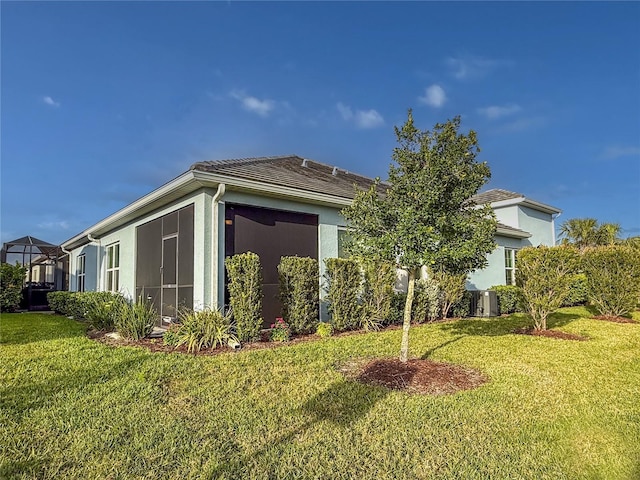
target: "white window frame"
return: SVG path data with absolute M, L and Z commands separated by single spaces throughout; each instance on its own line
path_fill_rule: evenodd
M 105 250 L 106 254 L 105 288 L 105 291 L 119 292 L 119 284 L 120 270 L 119 260 L 120 254 L 120 244 L 118 241 L 107 246 Z
M 516 264 L 516 255 L 517 249 L 505 247 L 505 256 L 504 254 L 505 262 L 505 285 L 516 285 L 516 273 L 517 269 Z M 509 281 L 509 276 L 511 276 L 511 281 Z M 511 265 L 508 264 L 511 263 Z
M 76 259 L 76 276 L 77 280 L 76 291 L 80 292 L 84 292 L 86 288 L 86 254 L 80 254 Z

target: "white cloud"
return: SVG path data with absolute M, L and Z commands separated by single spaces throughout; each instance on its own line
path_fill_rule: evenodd
M 519 105 L 515 104 L 506 104 L 508 105 L 501 106 L 495 105 L 477 109 L 478 113 L 492 120 L 501 118 L 507 116 L 512 115 L 523 110 Z
M 418 101 L 423 104 L 436 108 L 442 107 L 447 100 L 446 94 L 443 88 L 440 85 L 434 84 L 425 89 L 425 96 L 418 97 Z
M 460 80 L 483 77 L 498 67 L 512 65 L 513 61 L 492 59 L 475 56 L 463 55 L 456 57 L 448 57 L 445 61 L 446 65 L 450 68 L 452 74 L 456 79 Z
M 635 156 L 640 156 L 640 147 L 630 146 L 622 147 L 624 146 L 610 146 L 605 149 L 601 155 L 601 158 L 605 160 L 614 160 L 618 158 L 624 157 Z
M 56 108 L 61 106 L 61 103 L 60 103 L 56 101 L 51 97 L 49 96 L 46 96 L 42 97 L 43 104 L 44 102 L 45 104 L 53 107 Z
M 533 116 L 531 117 L 526 117 L 517 119 L 508 123 L 504 124 L 497 128 L 497 133 L 503 133 L 520 132 L 533 129 L 539 128 L 545 126 L 547 123 L 547 119 L 542 116 Z
M 269 99 L 264 99 L 262 100 L 249 95 L 242 91 L 235 90 L 230 93 L 231 97 L 239 101 L 243 108 L 248 111 L 256 114 L 262 117 L 266 117 L 270 115 L 276 106 L 276 102 Z
M 374 109 L 366 110 L 359 110 L 353 111 L 352 108 L 339 102 L 336 107 L 342 117 L 345 121 L 352 122 L 359 128 L 364 129 L 369 129 L 378 127 L 384 125 L 384 119 L 381 114 Z
M 47 221 L 37 224 L 38 228 L 49 230 L 69 230 L 70 226 L 69 222 L 65 220 L 61 221 Z

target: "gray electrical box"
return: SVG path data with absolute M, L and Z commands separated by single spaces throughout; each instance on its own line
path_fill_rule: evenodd
M 472 316 L 481 317 L 493 317 L 499 315 L 497 296 L 496 292 L 492 290 L 479 290 L 475 291 L 471 291 L 472 296 L 471 299 L 471 312 Z

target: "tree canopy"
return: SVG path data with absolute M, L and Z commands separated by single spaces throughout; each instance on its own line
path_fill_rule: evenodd
M 560 227 L 560 237 L 564 245 L 569 244 L 581 249 L 588 247 L 607 245 L 612 245 L 618 242 L 621 229 L 620 225 L 616 223 L 599 223 L 595 218 L 575 218 L 566 220 Z
M 400 359 L 406 361 L 406 348 L 414 286 L 417 270 L 422 266 L 452 274 L 465 274 L 487 265 L 486 255 L 495 248 L 496 219 L 489 205 L 476 206 L 471 199 L 490 178 L 490 170 L 486 162 L 478 163 L 476 158 L 480 151 L 475 131 L 471 130 L 467 135 L 460 133 L 460 117 L 435 125 L 433 131 L 421 131 L 415 126 L 411 109 L 403 127 L 394 127 L 398 145 L 394 150 L 387 183 L 376 179 L 376 184 L 367 191 L 357 191 L 353 204 L 342 211 L 348 222 L 351 239 L 349 247 L 351 253 L 390 261 L 409 271 L 409 286 L 405 308 L 403 344 Z M 377 192 L 380 185 L 387 191 L 384 195 Z

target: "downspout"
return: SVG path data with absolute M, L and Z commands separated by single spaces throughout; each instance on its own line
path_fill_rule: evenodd
M 219 183 L 217 191 L 212 200 L 212 234 L 211 283 L 212 287 L 211 292 L 212 295 L 211 300 L 212 307 L 223 307 L 219 305 L 219 264 L 218 266 L 220 248 L 219 245 L 219 211 L 218 204 L 221 197 L 225 194 L 226 186 L 224 183 Z
M 93 243 L 97 243 L 96 260 L 96 291 L 100 291 L 100 284 L 99 286 L 101 276 L 100 273 L 100 239 L 96 239 L 89 233 L 87 236 L 88 240 Z
M 560 212 L 552 216 L 552 224 L 551 226 L 552 230 L 553 246 L 557 246 L 555 245 L 557 244 L 556 239 L 555 220 L 560 216 L 562 212 Z

